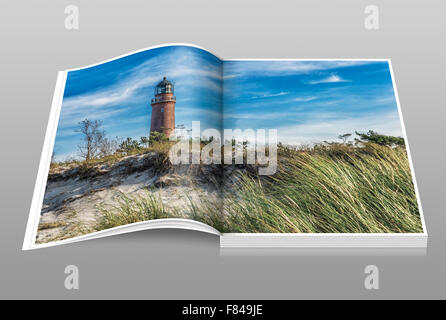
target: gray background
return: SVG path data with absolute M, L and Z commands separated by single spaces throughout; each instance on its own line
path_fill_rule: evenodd
M 443 128 L 445 114 L 445 1 L 232 1 L 72 1 L 2 1 L 0 6 L 1 61 L 0 148 L 0 297 L 5 298 L 446 298 L 445 253 L 446 236 L 444 207 L 445 155 Z M 224 58 L 392 58 L 429 235 L 428 252 L 401 251 L 315 250 L 220 252 L 217 237 L 195 232 L 168 230 L 149 231 L 22 253 L 21 248 L 52 98 L 57 71 L 87 65 L 138 49 L 167 42 L 187 42 L 202 46 Z M 364 9 L 367 4 L 377 4 L 380 9 L 380 31 L 367 31 L 364 27 Z M 364 266 L 375 263 L 380 269 L 380 291 L 364 290 Z M 70 32 L 64 28 L 64 9 L 67 4 L 79 5 L 80 12 L 80 30 Z M 64 290 L 64 267 L 73 263 L 80 268 L 80 291 Z

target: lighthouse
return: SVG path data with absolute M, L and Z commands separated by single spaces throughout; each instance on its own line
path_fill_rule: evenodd
M 152 110 L 151 121 L 151 125 L 150 132 L 164 133 L 166 137 L 170 137 L 174 133 L 175 123 L 175 107 L 176 99 L 174 95 L 174 85 L 164 77 L 162 81 L 157 84 L 154 91 L 154 97 L 151 102 Z

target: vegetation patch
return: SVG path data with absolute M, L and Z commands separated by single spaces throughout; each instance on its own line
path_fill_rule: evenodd
M 203 222 L 222 232 L 261 233 L 418 233 L 423 231 L 408 159 L 405 147 L 398 144 L 382 145 L 367 141 L 363 141 L 359 144 L 333 143 L 316 145 L 312 147 L 300 148 L 279 145 L 278 151 L 279 165 L 276 174 L 272 176 L 260 176 L 255 174 L 256 170 L 235 170 L 236 179 L 227 180 L 223 187 L 224 193 L 220 202 L 207 199 L 196 201 L 190 200 L 186 213 L 166 207 L 162 200 L 149 191 L 143 196 L 131 197 L 122 195 L 118 206 L 101 210 L 103 216 L 96 228 L 100 230 L 130 223 L 162 218 L 181 217 Z

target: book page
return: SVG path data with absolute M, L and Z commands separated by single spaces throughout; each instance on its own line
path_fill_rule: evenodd
M 221 164 L 211 164 L 206 166 L 193 162 L 192 148 L 201 149 L 199 137 L 213 141 L 213 133 L 221 131 L 222 91 L 222 65 L 220 60 L 210 53 L 198 47 L 182 45 L 171 45 L 144 50 L 85 68 L 70 70 L 64 74 L 66 78 L 58 111 L 58 118 L 53 114 L 57 128 L 55 138 L 47 145 L 54 145 L 51 151 L 51 159 L 43 166 L 47 171 L 37 185 L 44 190 L 43 201 L 32 214 L 38 215 L 38 223 L 35 228 L 34 245 L 43 245 L 98 234 L 124 226 L 157 219 L 176 219 L 167 226 L 181 226 L 181 218 L 205 223 L 212 220 L 212 215 L 202 214 L 211 210 L 217 217 L 221 206 Z
M 225 140 L 232 140 L 232 147 L 240 153 L 239 161 L 225 162 L 224 191 L 224 233 L 278 233 L 299 234 L 306 233 L 349 234 L 424 233 L 424 227 L 407 140 L 392 76 L 389 60 L 228 60 L 223 65 L 224 89 L 223 105 Z M 233 132 L 238 129 L 239 139 Z

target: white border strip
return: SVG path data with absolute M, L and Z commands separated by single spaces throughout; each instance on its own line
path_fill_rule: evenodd
M 221 236 L 220 232 L 206 224 L 193 220 L 173 218 L 168 218 L 164 219 L 159 219 L 139 222 L 120 226 L 87 234 L 85 235 L 63 240 L 40 244 L 33 244 L 28 248 L 23 248 L 23 250 L 36 249 L 56 246 L 83 241 L 123 234 L 152 229 L 181 229 L 202 232 Z
M 427 230 L 420 197 L 414 168 L 409 143 L 407 136 L 405 125 L 403 120 L 403 116 L 401 108 L 400 101 L 396 84 L 396 81 L 394 75 L 393 67 L 390 58 L 388 61 L 391 75 L 394 92 L 395 97 L 397 104 L 400 120 L 400 122 L 404 136 L 407 153 L 413 182 L 415 190 L 418 207 L 419 208 L 420 218 L 422 223 L 423 233 L 427 236 Z
M 220 236 L 220 247 L 225 248 L 427 248 L 427 235 L 423 233 L 417 234 L 344 234 L 283 234 L 245 234 L 227 233 Z
M 43 147 L 37 176 L 30 211 L 24 240 L 22 250 L 30 249 L 34 244 L 40 217 L 40 213 L 43 202 L 44 195 L 51 158 L 51 154 L 53 149 L 63 97 L 64 93 L 67 72 L 61 71 L 58 74 L 51 108 Z

